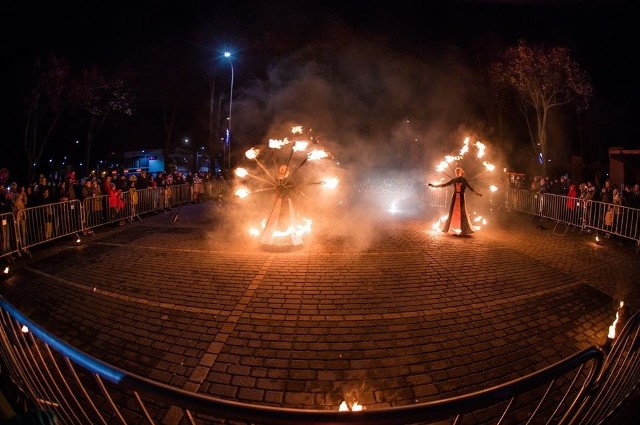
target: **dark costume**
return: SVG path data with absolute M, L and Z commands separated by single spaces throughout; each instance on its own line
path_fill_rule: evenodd
M 454 189 L 447 219 L 444 225 L 441 229 L 443 232 L 455 234 L 467 234 L 474 233 L 468 217 L 466 209 L 465 194 L 466 187 L 467 188 L 476 193 L 477 193 L 463 176 L 459 176 L 445 183 L 437 185 L 430 185 L 434 187 L 444 187 L 453 185 Z

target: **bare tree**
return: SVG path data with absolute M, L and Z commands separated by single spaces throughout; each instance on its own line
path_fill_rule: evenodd
M 82 71 L 80 80 L 76 88 L 75 93 L 79 107 L 88 116 L 86 139 L 86 175 L 89 175 L 90 156 L 93 143 L 103 125 L 112 112 L 121 113 L 128 116 L 132 116 L 134 99 L 131 91 L 123 80 L 119 78 L 110 79 L 104 76 L 95 65 Z
M 516 103 L 525 120 L 533 150 L 540 159 L 543 175 L 547 175 L 547 154 L 549 150 L 547 135 L 550 113 L 552 109 L 573 102 L 578 110 L 588 108 L 593 90 L 587 75 L 571 57 L 568 49 L 560 47 L 545 48 L 528 46 L 522 39 L 518 45 L 507 49 L 499 60 L 491 64 L 489 71 L 494 88 L 507 88 L 514 94 Z
M 71 96 L 69 64 L 65 59 L 51 54 L 46 61 L 40 59 L 36 60 L 33 72 L 33 87 L 26 100 L 26 118 L 24 134 L 24 148 L 28 163 L 28 174 L 30 181 L 35 177 L 34 172 L 40 160 L 44 150 L 62 114 L 69 107 Z

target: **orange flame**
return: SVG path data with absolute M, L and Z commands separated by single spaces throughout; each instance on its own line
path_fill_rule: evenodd
M 332 177 L 334 178 L 330 178 L 323 180 L 322 181 L 322 186 L 329 188 L 336 188 L 339 183 L 339 179 L 336 177 Z
M 619 315 L 620 311 L 624 305 L 624 301 L 620 301 L 619 307 L 617 311 L 616 310 L 616 315 L 615 319 L 612 324 L 609 328 L 608 334 L 608 338 L 613 339 L 615 338 L 616 334 L 616 327 L 619 320 Z

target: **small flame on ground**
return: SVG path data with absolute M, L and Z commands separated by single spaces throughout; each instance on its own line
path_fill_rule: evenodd
M 616 310 L 616 315 L 615 319 L 610 327 L 609 326 L 608 337 L 610 339 L 614 339 L 616 335 L 616 327 L 619 320 L 619 316 L 620 310 L 624 305 L 624 301 L 620 301 L 619 307 L 617 311 Z
M 396 205 L 396 201 L 392 201 L 389 209 L 388 210 L 389 213 L 394 214 L 398 212 L 399 211 Z
M 356 400 L 352 405 L 353 406 L 348 406 L 347 402 L 343 401 L 340 405 L 339 407 L 339 411 L 362 411 L 364 406 L 360 405 Z

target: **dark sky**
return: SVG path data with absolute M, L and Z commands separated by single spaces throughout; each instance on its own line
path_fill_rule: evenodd
M 226 46 L 234 51 L 234 114 L 243 129 L 251 128 L 253 116 L 265 120 L 264 108 L 292 109 L 286 100 L 301 102 L 300 94 L 293 95 L 293 86 L 309 94 L 304 106 L 325 117 L 316 121 L 332 131 L 345 133 L 338 123 L 344 115 L 337 111 L 336 102 L 322 99 L 345 96 L 341 106 L 350 105 L 350 111 L 362 110 L 364 105 L 393 103 L 391 96 L 415 103 L 410 84 L 389 81 L 400 75 L 415 79 L 415 73 L 407 72 L 407 63 L 430 74 L 430 80 L 468 87 L 456 88 L 451 107 L 439 107 L 450 94 L 417 82 L 415 88 L 435 93 L 433 100 L 406 110 L 406 115 L 416 119 L 421 109 L 432 116 L 436 108 L 445 110 L 438 124 L 446 121 L 451 127 L 472 125 L 471 112 L 455 117 L 464 96 L 475 91 L 471 77 L 450 77 L 464 67 L 486 66 L 498 52 L 522 39 L 570 48 L 575 58 L 590 76 L 596 92 L 593 107 L 597 126 L 589 130 L 600 140 L 590 147 L 601 151 L 605 145 L 640 146 L 635 124 L 638 87 L 633 66 L 638 59 L 630 1 L 568 0 L 527 0 L 357 1 L 133 1 L 79 1 L 37 2 L 25 0 L 3 0 L 2 20 L 10 112 L 5 118 L 8 131 L 1 144 L 16 159 L 21 155 L 25 92 L 29 87 L 27 77 L 36 56 L 54 52 L 69 59 L 75 68 L 95 64 L 110 72 L 127 72 L 139 91 L 136 114 L 129 119 L 114 118 L 95 143 L 101 151 L 159 146 L 163 137 L 161 114 L 157 104 L 163 81 L 170 81 L 181 103 L 174 137 L 204 138 L 208 78 L 210 74 L 223 93 L 229 85 L 229 65 L 218 56 Z M 69 140 L 82 137 L 82 131 L 69 119 L 54 137 L 52 145 L 74 150 Z M 350 117 L 349 125 L 362 128 L 376 116 L 385 115 L 381 105 Z M 425 120 L 419 136 L 437 141 L 445 138 L 445 130 L 433 131 L 434 121 Z M 292 63 L 307 59 L 314 64 L 313 76 L 286 68 Z M 337 53 L 326 72 L 317 58 L 327 59 L 332 48 Z M 237 138 L 250 142 L 260 131 L 242 133 L 239 128 Z M 360 139 L 373 134 L 380 129 L 372 126 L 358 133 Z M 379 85 L 386 100 L 373 96 Z M 372 84 L 365 87 L 358 75 L 363 74 Z M 12 165 L 3 154 L 0 167 Z M 451 69 L 436 69 L 436 65 L 446 63 Z M 267 85 L 272 88 L 266 101 Z M 351 86 L 356 91 L 345 95 Z

